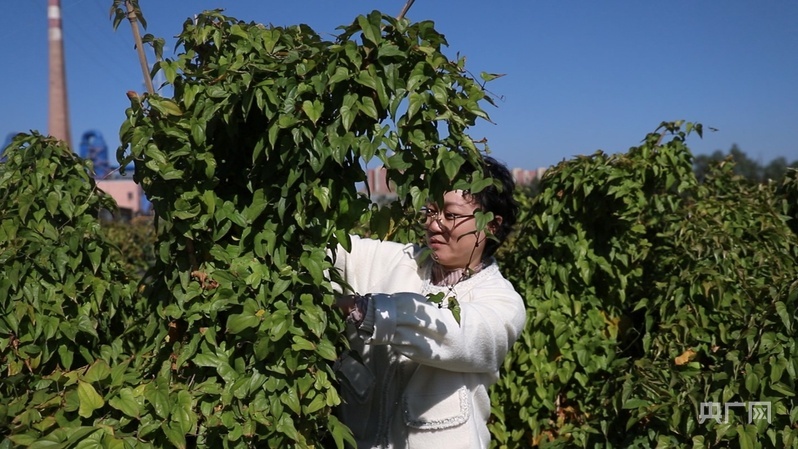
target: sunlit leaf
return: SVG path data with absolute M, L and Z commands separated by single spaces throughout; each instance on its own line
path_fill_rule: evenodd
M 85 418 L 91 417 L 94 411 L 104 406 L 105 402 L 102 396 L 98 394 L 94 387 L 87 382 L 79 381 L 77 387 L 78 396 L 80 403 L 79 412 L 78 410 L 79 415 Z

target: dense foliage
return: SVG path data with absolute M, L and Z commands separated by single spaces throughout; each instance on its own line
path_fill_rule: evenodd
M 529 325 L 504 365 L 502 381 L 493 389 L 494 418 L 491 427 L 497 446 L 510 447 L 794 447 L 798 444 L 798 408 L 795 397 L 798 360 L 796 311 L 798 304 L 798 241 L 794 232 L 798 175 L 793 170 L 781 184 L 754 185 L 733 174 L 733 163 L 715 165 L 701 184 L 692 170 L 692 157 L 685 143 L 686 134 L 701 127 L 680 123 L 666 123 L 628 153 L 609 156 L 601 152 L 561 163 L 545 174 L 538 197 L 524 199 L 525 224 L 510 250 L 503 253 L 502 264 L 528 301 Z M 754 418 L 746 406 L 759 401 L 772 403 L 771 422 Z M 711 414 L 705 403 L 719 403 L 723 417 Z M 732 404 L 727 423 L 724 406 Z
M 785 157 L 778 157 L 763 165 L 751 158 L 736 145 L 733 145 L 726 155 L 722 151 L 717 150 L 710 154 L 706 154 L 696 155 L 694 159 L 694 169 L 699 180 L 703 180 L 708 173 L 711 166 L 726 160 L 733 162 L 733 172 L 754 183 L 766 183 L 770 181 L 781 182 L 788 172 L 790 168 L 798 169 L 798 160 L 794 160 L 790 164 Z
M 463 59 L 451 61 L 440 52 L 445 40 L 428 21 L 411 25 L 376 13 L 359 17 L 333 42 L 324 41 L 308 27 L 274 28 L 242 23 L 212 11 L 187 22 L 180 37 L 183 53 L 158 65 L 174 89 L 174 99 L 130 94 L 132 104 L 121 130 L 121 164 L 136 163 L 135 177 L 154 204 L 158 233 L 154 262 L 135 294 L 123 269 L 139 272 L 144 268 L 136 256 L 119 262 L 118 250 L 127 251 L 142 243 L 141 256 L 148 254 L 149 233 L 124 234 L 115 225 L 106 225 L 107 239 L 97 219 L 100 206 L 109 207 L 88 174 L 90 168 L 62 144 L 39 136 L 19 138 L 2 168 L 2 297 L 5 312 L 0 329 L 3 368 L 0 447 L 249 447 L 310 447 L 326 444 L 342 447 L 349 434 L 330 412 L 339 402 L 331 366 L 342 346 L 340 315 L 332 310 L 333 292 L 326 274 L 331 262 L 328 250 L 348 243 L 347 232 L 366 219 L 377 235 L 395 234 L 409 213 L 454 184 L 477 191 L 486 185 L 479 171 L 460 176 L 460 165 L 479 157 L 479 151 L 464 131 L 480 117 L 487 118 L 479 103 L 486 98 L 482 86 L 464 74 Z M 374 158 L 384 164 L 400 200 L 378 210 L 356 188 L 365 178 L 364 165 Z M 412 239 L 412 226 L 401 232 Z
M 460 174 L 462 163 L 476 161 L 480 152 L 465 132 L 478 118 L 488 118 L 479 104 L 489 100 L 480 84 L 465 75 L 463 59 L 452 61 L 440 52 L 446 41 L 428 22 L 412 24 L 375 13 L 359 17 L 333 41 L 325 41 L 307 27 L 267 27 L 209 12 L 185 23 L 177 57 L 157 63 L 174 92 L 173 98 L 133 94 L 121 132 L 120 163 L 135 163 L 136 177 L 153 203 L 157 222 L 131 234 L 97 220 L 100 210 L 114 206 L 94 185 L 88 165 L 55 140 L 35 134 L 16 137 L 0 165 L 0 363 L 0 449 L 15 447 L 343 447 L 350 435 L 331 413 L 339 402 L 332 363 L 343 348 L 341 317 L 332 309 L 331 249 L 348 243 L 348 233 L 365 223 L 376 237 L 417 238 L 408 218 L 428 200 L 455 186 L 477 191 L 488 183 L 479 172 Z M 685 138 L 699 125 L 666 122 L 639 146 L 622 155 L 597 154 L 564 162 L 547 173 L 535 198 L 521 194 L 523 227 L 501 257 L 504 270 L 528 301 L 529 325 L 504 364 L 502 379 L 491 392 L 494 412 L 490 425 L 496 447 L 798 447 L 796 312 L 798 308 L 798 176 L 793 170 L 777 183 L 752 184 L 735 175 L 733 163 L 714 164 L 697 180 Z M 399 201 L 379 209 L 357 190 L 372 159 L 384 164 Z M 706 403 L 741 404 L 725 422 L 704 416 Z M 771 402 L 771 421 L 751 420 L 745 404 Z M 147 270 L 138 288 L 131 281 Z
M 102 208 L 112 210 L 115 206 L 112 199 L 96 188 L 89 163 L 76 157 L 64 143 L 37 134 L 25 135 L 19 134 L 5 151 L 6 160 L 0 167 L 0 311 L 0 368 L 3 374 L 0 385 L 0 436 L 21 433 L 10 438 L 17 445 L 24 445 L 80 416 L 89 416 L 102 400 L 92 383 L 99 371 L 85 368 L 90 364 L 106 366 L 113 350 L 106 346 L 129 327 L 137 314 L 130 300 L 134 284 L 115 260 L 117 254 L 102 233 L 98 217 Z
M 155 264 L 155 254 L 154 250 L 156 235 L 153 216 L 141 215 L 128 220 L 115 219 L 102 222 L 102 230 L 117 251 L 116 260 L 130 276 L 138 280 L 144 276 L 147 270 Z
M 296 447 L 341 446 L 352 437 L 331 412 L 339 402 L 332 365 L 345 344 L 328 272 L 334 247 L 348 245 L 348 233 L 358 223 L 371 220 L 371 230 L 381 236 L 393 233 L 428 199 L 455 185 L 477 191 L 488 183 L 479 172 L 460 174 L 462 163 L 475 163 L 481 152 L 464 131 L 485 114 L 479 103 L 486 98 L 483 87 L 464 73 L 463 58 L 453 62 L 440 52 L 446 40 L 427 22 L 412 24 L 375 13 L 357 18 L 335 41 L 325 41 L 305 26 L 278 28 L 240 22 L 211 11 L 185 23 L 178 56 L 157 65 L 173 88 L 174 98 L 131 94 L 131 107 L 121 128 L 120 165 L 135 164 L 135 176 L 154 205 L 156 224 L 155 260 L 135 293 L 97 219 L 101 196 L 88 174 L 88 166 L 55 141 L 38 137 L 21 139 L 3 170 L 2 281 L 5 316 L 0 329 L 3 368 L 10 376 L 2 381 L 2 447 Z M 378 210 L 357 188 L 372 158 L 384 164 L 399 201 Z M 413 238 L 413 226 L 405 226 L 405 237 Z M 130 272 L 143 268 L 127 261 Z M 115 236 L 116 244 L 131 244 Z

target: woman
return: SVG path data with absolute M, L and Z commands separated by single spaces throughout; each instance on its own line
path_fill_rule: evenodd
M 487 156 L 484 160 L 486 174 L 500 181 L 502 188 L 491 186 L 475 194 L 457 190 L 445 193 L 443 205 L 431 204 L 425 209 L 426 249 L 417 245 L 353 238 L 351 252 L 338 251 L 335 265 L 354 292 L 371 294 L 343 296 L 337 304 L 347 315 L 347 328 L 353 354 L 343 357 L 337 365 L 344 387 L 340 418 L 352 429 L 359 448 L 479 448 L 488 446 L 490 437 L 486 424 L 490 414 L 489 388 L 498 378 L 500 364 L 523 328 L 525 320 L 524 301 L 500 273 L 493 255 L 516 221 L 517 206 L 513 199 L 514 183 L 508 169 Z M 494 213 L 494 218 L 487 226 L 492 238 L 476 227 L 476 210 Z M 448 307 L 449 298 L 455 298 L 460 308 L 459 323 Z M 446 295 L 440 303 L 430 302 L 430 295 Z

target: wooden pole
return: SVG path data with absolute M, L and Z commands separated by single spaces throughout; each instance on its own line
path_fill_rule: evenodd
M 400 13 L 397 17 L 397 21 L 403 19 L 410 8 L 413 4 L 414 4 L 415 0 L 408 0 L 406 4 L 404 6 Z
M 139 59 L 147 90 L 150 94 L 154 94 L 154 90 L 150 73 L 149 65 L 144 51 L 143 44 L 138 25 L 138 18 L 130 0 L 126 0 L 125 5 L 128 19 L 131 25 L 132 30 L 136 47 L 138 53 Z

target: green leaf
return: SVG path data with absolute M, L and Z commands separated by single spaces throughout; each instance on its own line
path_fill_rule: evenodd
M 784 302 L 778 300 L 775 304 L 775 309 L 786 329 L 787 333 L 792 333 L 792 317 L 786 306 Z
M 775 391 L 787 397 L 792 397 L 796 395 L 794 390 L 787 385 L 782 382 L 773 382 L 770 387 Z
M 179 449 L 186 449 L 186 440 L 185 435 L 179 427 L 178 423 L 165 422 L 161 425 L 161 429 L 171 444 L 173 446 Z
M 83 426 L 79 426 L 53 432 L 35 440 L 27 447 L 35 449 L 48 449 L 65 448 L 73 446 L 95 433 L 99 429 L 95 427 Z M 12 441 L 19 444 L 22 442 L 15 438 L 17 436 L 11 436 Z
M 461 309 L 459 303 L 455 297 L 449 297 L 447 305 L 455 320 L 459 326 L 461 317 Z
M 110 406 L 120 411 L 126 415 L 133 418 L 138 418 L 140 414 L 140 406 L 132 389 L 128 387 L 119 390 L 118 396 L 111 398 L 108 402 Z
M 449 180 L 453 180 L 460 172 L 460 168 L 464 162 L 464 158 L 455 152 L 453 151 L 445 151 L 441 153 L 439 158 L 446 174 Z
M 311 275 L 314 282 L 318 284 L 323 281 L 323 256 L 317 252 L 312 254 L 305 252 L 300 257 L 300 264 L 308 270 Z
M 336 67 L 335 73 L 330 78 L 328 82 L 329 85 L 333 85 L 338 83 L 349 78 L 350 76 L 349 71 L 344 67 Z
M 153 409 L 158 416 L 164 419 L 168 418 L 171 411 L 171 404 L 168 392 L 161 388 L 155 384 L 152 383 L 147 385 L 147 387 L 144 392 L 144 396 L 147 402 L 148 402 L 152 405 Z
M 324 396 L 321 394 L 317 394 L 311 401 L 310 403 L 303 408 L 302 412 L 306 414 L 313 414 L 324 408 L 326 404 L 325 403 Z
M 480 78 L 486 82 L 489 82 L 495 79 L 505 76 L 505 74 L 501 74 L 489 73 L 483 71 L 483 72 L 480 73 Z
M 337 448 L 341 448 L 349 446 L 354 447 L 357 445 L 353 435 L 350 429 L 338 420 L 336 416 L 330 415 L 328 418 L 328 426 L 335 442 Z
M 635 409 L 644 408 L 649 406 L 649 402 L 647 400 L 638 398 L 631 398 L 623 403 L 623 409 Z
M 363 33 L 365 40 L 377 45 L 379 45 L 381 41 L 380 19 L 378 15 L 371 14 L 367 17 L 360 14 L 356 20 Z
M 191 136 L 194 143 L 198 145 L 201 145 L 205 143 L 205 127 L 203 122 L 197 121 L 193 121 L 191 128 Z
M 238 372 L 233 368 L 224 356 L 213 354 L 211 355 L 203 353 L 196 355 L 192 361 L 198 366 L 202 366 L 214 368 L 223 379 L 228 382 L 234 382 L 239 376 Z
M 473 193 L 479 193 L 487 187 L 493 184 L 493 179 L 489 178 L 483 178 L 485 179 L 480 179 L 474 182 L 472 182 L 470 190 Z
M 324 211 L 328 211 L 332 199 L 330 189 L 327 187 L 321 187 L 317 185 L 314 185 L 313 190 L 313 195 L 318 199 L 321 206 Z
M 294 388 L 289 388 L 279 396 L 282 403 L 289 407 L 295 414 L 299 415 L 301 412 L 301 407 L 298 395 Z
M 63 449 L 69 447 L 70 443 L 65 441 L 63 442 L 55 441 L 44 439 L 39 439 L 28 446 L 29 449 Z
M 752 372 L 745 373 L 745 386 L 748 391 L 753 394 L 759 394 L 760 381 L 759 377 L 756 372 Z
M 98 271 L 102 260 L 102 247 L 96 247 L 95 249 L 87 251 L 88 256 L 92 266 L 92 272 L 95 273 Z
M 259 360 L 263 360 L 267 358 L 273 350 L 273 346 L 269 338 L 258 338 L 255 342 L 253 348 L 255 356 Z
M 398 58 L 402 58 L 406 57 L 406 52 L 401 50 L 397 45 L 389 43 L 384 42 L 380 46 L 378 50 L 378 58 L 392 58 L 396 57 Z
M 361 97 L 361 101 L 358 108 L 368 116 L 378 121 L 378 115 L 377 108 L 372 98 L 364 96 L 365 97 Z
M 326 340 L 320 340 L 316 348 L 316 352 L 323 358 L 330 361 L 334 361 L 337 359 L 338 355 L 333 345 L 330 341 Z
M 427 297 L 427 301 L 436 304 L 441 305 L 445 297 L 445 293 L 443 292 L 437 292 L 439 293 L 432 294 L 428 294 Z
M 247 329 L 254 328 L 258 326 L 261 320 L 253 314 L 248 312 L 229 316 L 226 327 L 231 334 L 238 334 Z
M 87 418 L 91 417 L 94 411 L 104 406 L 105 402 L 102 396 L 98 394 L 92 385 L 83 381 L 78 381 L 77 389 L 79 402 L 80 404 L 78 413 L 82 417 Z
M 273 53 L 282 35 L 281 31 L 278 29 L 266 29 L 260 34 L 264 40 L 264 44 L 265 50 L 269 53 Z
M 316 349 L 316 347 L 313 343 L 301 336 L 295 335 L 293 338 L 294 343 L 291 348 L 295 351 L 308 350 L 312 351 Z
M 757 442 L 757 431 L 756 426 L 752 425 L 737 425 L 736 428 L 738 435 L 738 441 L 741 449 L 754 449 L 758 447 Z
M 179 390 L 177 396 L 177 400 L 174 408 L 172 412 L 172 419 L 180 425 L 181 431 L 185 434 L 189 434 L 197 423 L 197 417 L 194 411 L 194 401 L 190 392 L 183 390 Z
M 291 128 L 299 122 L 299 121 L 296 117 L 292 115 L 282 114 L 278 120 L 278 124 L 281 129 Z
M 72 368 L 72 363 L 74 356 L 72 349 L 65 345 L 59 345 L 57 350 L 62 366 L 68 369 Z
M 488 224 L 494 220 L 494 216 L 493 212 L 489 212 L 485 213 L 481 211 L 476 211 L 474 215 L 475 215 L 475 225 L 478 230 L 486 229 Z
M 178 116 L 182 116 L 183 112 L 180 108 L 174 101 L 167 99 L 150 97 L 148 101 L 151 107 L 165 115 Z
M 409 96 L 409 101 L 406 116 L 409 119 L 413 118 L 418 112 L 421 108 L 424 103 L 424 97 L 416 92 L 412 92 Z
M 98 360 L 93 364 L 92 364 L 83 376 L 83 380 L 90 383 L 94 383 L 102 381 L 110 376 L 111 372 L 109 365 L 103 360 Z
M 47 195 L 46 202 L 47 211 L 52 215 L 56 214 L 58 209 L 58 205 L 60 201 L 60 198 L 57 192 L 52 191 Z
M 313 124 L 316 124 L 323 112 L 324 106 L 322 102 L 318 100 L 311 101 L 306 99 L 303 103 L 302 108 L 306 114 Z
M 357 97 L 351 94 L 346 94 L 344 97 L 342 107 L 341 105 L 340 112 L 343 126 L 346 131 L 349 131 L 351 127 L 354 122 L 358 110 L 357 105 Z
M 83 448 L 98 447 L 96 444 L 101 443 L 103 436 L 103 432 L 98 432 L 96 431 L 101 430 L 96 427 L 83 426 L 69 429 L 66 443 L 70 445 L 75 445 L 74 448 Z M 104 449 L 103 445 L 99 447 Z

